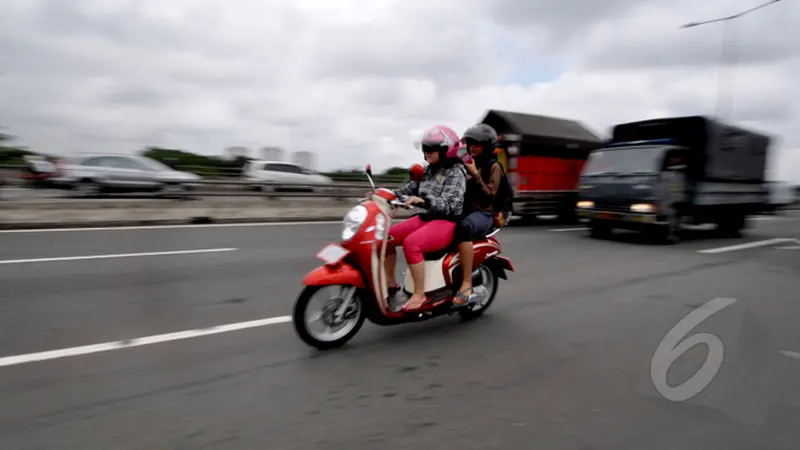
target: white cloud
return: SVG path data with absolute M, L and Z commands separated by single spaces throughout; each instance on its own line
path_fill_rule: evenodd
M 681 23 L 732 14 L 754 5 L 748 0 L 715 4 L 684 0 L 669 2 L 615 0 L 602 3 L 580 0 L 541 2 L 424 0 L 322 0 L 286 1 L 138 0 L 4 0 L 0 7 L 0 123 L 32 147 L 53 152 L 79 150 L 135 151 L 146 145 L 163 145 L 216 155 L 231 144 L 256 148 L 273 145 L 317 152 L 321 168 L 358 166 L 370 162 L 378 169 L 419 160 L 411 140 L 423 127 L 444 122 L 461 130 L 492 107 L 576 118 L 602 134 L 614 123 L 666 115 L 713 113 L 719 84 L 722 24 L 680 30 Z M 799 7 L 786 0 L 733 22 L 739 46 L 737 68 L 727 67 L 734 86 L 726 91 L 733 104 L 723 115 L 779 136 L 776 165 L 780 177 L 800 180 L 800 140 L 797 136 L 800 90 L 794 80 L 800 66 Z M 557 69 L 562 73 L 527 85 L 506 83 L 510 79 L 540 80 Z

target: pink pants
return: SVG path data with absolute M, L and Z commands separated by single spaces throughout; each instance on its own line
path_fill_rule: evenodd
M 402 245 L 407 264 L 416 264 L 424 261 L 424 253 L 429 253 L 445 249 L 452 241 L 456 223 L 444 220 L 435 220 L 428 222 L 423 221 L 417 216 L 391 226 L 390 235 L 394 240 L 395 245 Z

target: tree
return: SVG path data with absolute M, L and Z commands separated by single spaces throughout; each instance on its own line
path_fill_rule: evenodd
M 385 171 L 385 175 L 390 176 L 407 176 L 409 171 L 409 168 L 401 167 L 393 167 Z
M 239 157 L 233 160 L 226 160 L 219 157 L 196 154 L 182 150 L 157 147 L 149 147 L 140 153 L 141 155 L 151 158 L 177 169 L 196 173 L 205 176 L 234 176 L 240 174 L 242 167 L 250 160 L 245 157 Z
M 12 135 L 4 133 L 0 133 L 0 165 L 17 165 L 22 164 L 24 155 L 36 154 L 25 147 L 12 145 L 12 144 L 16 139 L 16 137 Z

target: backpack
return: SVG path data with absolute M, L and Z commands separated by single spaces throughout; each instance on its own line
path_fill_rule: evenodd
M 499 228 L 503 227 L 507 224 L 507 220 L 511 213 L 513 206 L 514 192 L 502 165 L 495 158 L 489 166 L 490 168 L 496 163 L 499 165 L 502 173 L 501 181 L 492 203 L 494 214 L 494 225 Z
M 504 227 L 507 223 L 508 217 L 510 216 L 513 209 L 514 191 L 509 181 L 502 164 L 500 164 L 502 175 L 501 183 L 494 199 L 493 206 L 495 213 L 495 225 L 498 227 Z

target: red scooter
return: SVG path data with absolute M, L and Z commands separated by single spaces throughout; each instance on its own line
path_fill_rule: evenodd
M 394 302 L 390 302 L 384 267 L 386 252 L 390 241 L 389 233 L 396 210 L 404 207 L 403 202 L 391 190 L 375 187 L 370 166 L 366 166 L 366 174 L 372 188 L 371 198 L 352 208 L 344 217 L 340 244 L 329 244 L 316 255 L 324 263 L 306 275 L 302 282 L 304 286 L 294 306 L 293 321 L 295 329 L 302 340 L 312 347 L 323 350 L 340 347 L 356 335 L 366 319 L 378 325 L 390 325 L 420 321 L 443 315 L 459 314 L 463 319 L 470 319 L 482 314 L 492 303 L 497 293 L 499 279 L 507 279 L 506 270 L 514 271 L 511 261 L 501 255 L 501 246 L 494 237 L 500 230 L 495 229 L 485 237 L 474 241 L 473 291 L 478 294 L 468 305 L 456 306 L 451 303 L 457 288 L 461 283 L 461 271 L 457 249 L 451 246 L 441 251 L 425 255 L 425 285 L 428 299 L 422 307 L 411 312 L 399 310 L 413 292 L 414 284 L 409 272 L 404 272 L 404 286 Z M 332 288 L 334 292 L 320 299 L 321 290 Z M 412 176 L 418 176 L 420 171 L 418 167 L 411 170 Z M 314 303 L 321 303 L 316 309 Z

